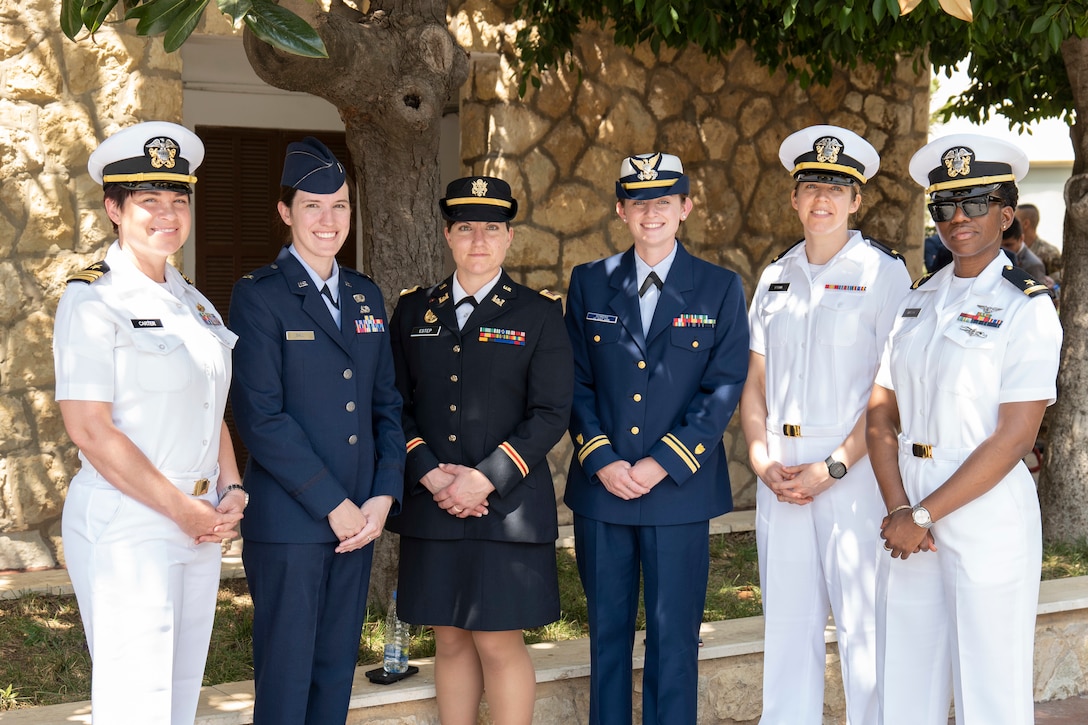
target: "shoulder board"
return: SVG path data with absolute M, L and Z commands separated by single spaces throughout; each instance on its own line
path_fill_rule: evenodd
M 903 255 L 896 250 L 888 246 L 881 241 L 866 237 L 866 239 L 871 246 L 894 258 L 904 262 L 906 261 Z
M 67 283 L 78 282 L 89 284 L 96 281 L 110 271 L 110 268 L 105 261 L 100 261 L 92 264 L 68 278 Z
M 400 297 L 404 297 L 412 294 L 422 289 L 422 285 L 415 285 L 413 287 L 401 290 Z
M 917 289 L 926 283 L 930 279 L 933 277 L 936 272 L 930 272 L 921 277 L 912 283 L 911 288 L 912 290 Z
M 543 289 L 538 293 L 542 296 L 550 300 L 555 301 L 561 301 L 561 295 L 546 289 Z
M 181 273 L 182 278 L 191 286 L 195 286 L 195 284 L 192 279 L 191 279 L 186 275 L 183 273 Z
M 1045 285 L 1034 280 L 1023 269 L 1009 265 L 1003 267 L 1002 276 L 1029 297 L 1033 297 L 1042 294 L 1048 294 L 1049 290 Z
M 805 240 L 802 238 L 791 245 L 776 256 L 772 259 L 770 263 L 775 263 L 783 257 L 790 251 Z
M 252 281 L 262 279 L 278 272 L 278 268 L 272 265 L 266 265 L 242 276 L 242 280 L 248 280 Z

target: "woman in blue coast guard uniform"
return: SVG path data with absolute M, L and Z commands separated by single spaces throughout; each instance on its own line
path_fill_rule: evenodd
M 819 725 L 823 720 L 826 627 L 829 610 L 834 613 L 848 720 L 851 725 L 872 725 L 876 720 L 875 641 L 875 575 L 879 548 L 878 525 L 885 512 L 865 447 L 865 411 L 883 344 L 894 321 L 898 301 L 909 291 L 910 277 L 901 255 L 849 228 L 850 217 L 862 204 L 861 188 L 879 169 L 879 155 L 867 141 L 847 129 L 818 124 L 789 135 L 780 146 L 780 159 L 795 181 L 790 199 L 804 230 L 804 238 L 774 259 L 762 274 L 750 308 L 751 346 L 748 377 L 741 403 L 741 417 L 753 470 L 759 478 L 756 528 L 765 623 L 762 725 Z
M 646 642 L 641 721 L 647 725 L 693 725 L 697 719 L 698 645 L 709 563 L 709 519 L 732 509 L 728 469 L 722 437 L 739 399 L 747 370 L 748 329 L 742 285 L 738 274 L 693 257 L 676 238 L 680 224 L 692 211 L 689 179 L 676 155 L 653 153 L 624 158 L 616 186 L 616 211 L 634 243 L 626 252 L 573 268 L 566 317 L 575 361 L 575 388 L 570 430 L 575 447 L 564 500 L 575 513 L 576 554 L 589 612 L 591 657 L 590 724 L 627 725 L 632 722 L 632 661 L 640 572 L 645 581 Z
M 255 723 L 262 725 L 328 725 L 346 720 L 366 603 L 374 542 L 401 494 L 405 447 L 385 307 L 377 285 L 361 273 L 338 266 L 333 257 L 348 238 L 352 211 L 351 194 L 343 166 L 321 142 L 311 137 L 288 145 L 278 212 L 290 229 L 290 242 L 273 263 L 243 277 L 233 288 L 229 322 L 240 336 L 235 355 L 237 373 L 231 399 L 238 431 L 250 454 L 244 481 L 252 500 L 242 532 L 245 539 L 243 559 L 254 605 Z
M 446 223 L 445 237 L 457 269 L 451 276 L 430 289 L 418 288 L 403 293 L 394 316 L 392 337 L 398 387 L 405 398 L 403 421 L 408 445 L 403 512 L 389 526 L 401 534 L 398 610 L 406 621 L 434 626 L 436 642 L 435 686 L 442 725 L 475 725 L 484 691 L 492 721 L 506 725 L 531 725 L 535 701 L 535 672 L 524 643 L 522 629 L 546 625 L 560 617 L 555 551 L 557 520 L 554 489 L 546 455 L 565 432 L 569 419 L 574 368 L 558 295 L 532 290 L 513 281 L 501 267 L 515 233 L 510 225 L 518 210 L 507 182 L 494 177 L 476 176 L 451 181 L 440 204 Z
M 1002 231 L 1012 223 L 1018 196 L 1016 183 L 1029 169 L 1026 155 L 1010 143 L 978 135 L 962 133 L 934 140 L 913 155 L 910 174 L 930 194 L 929 210 L 954 263 L 919 281 L 899 306 L 896 322 L 886 347 L 868 409 L 868 446 L 883 498 L 890 512 L 881 525 L 885 551 L 878 572 L 877 602 L 879 722 L 885 725 L 944 725 L 953 695 L 957 725 L 1028 725 L 1033 722 L 1033 649 L 1041 564 L 1041 524 L 1036 488 L 1022 457 L 1032 449 L 1046 407 L 1054 402 L 1062 332 L 1046 288 L 1012 265 L 1001 251 Z
M 88 163 L 91 177 L 103 184 L 104 206 L 118 236 L 104 259 L 71 278 L 57 310 L 54 334 L 57 398 L 68 434 L 79 448 L 81 467 L 68 489 L 62 525 L 65 556 L 92 656 L 92 715 L 95 725 L 128 725 L 134 722 L 189 725 L 194 722 L 212 626 L 221 564 L 220 541 L 231 538 L 245 504 L 239 473 L 223 416 L 231 375 L 231 350 L 236 340 L 210 302 L 166 260 L 181 248 L 190 231 L 193 173 L 203 159 L 204 146 L 192 131 L 171 123 L 148 121 L 113 134 L 92 153 Z

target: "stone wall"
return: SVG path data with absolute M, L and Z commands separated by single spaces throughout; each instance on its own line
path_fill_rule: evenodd
M 742 45 L 725 59 L 711 61 L 695 50 L 619 51 L 602 31 L 589 27 L 577 42 L 577 71 L 557 70 L 521 100 L 510 62 L 512 0 L 452 0 L 449 27 L 472 54 L 472 73 L 460 99 L 461 155 L 465 169 L 507 177 L 523 205 L 508 265 L 514 276 L 532 287 L 564 291 L 573 265 L 626 248 L 628 240 L 614 213 L 614 182 L 620 160 L 627 154 L 658 149 L 679 154 L 692 178 L 696 209 L 680 233 L 693 253 L 740 272 L 749 294 L 763 265 L 801 233 L 787 200 L 791 182 L 776 158 L 781 138 L 804 125 L 827 122 L 845 126 L 865 135 L 882 154 L 882 172 L 866 189 L 859 225 L 869 233 L 911 252 L 912 269 L 919 272 L 922 199 L 905 171 L 910 154 L 926 140 L 928 80 L 907 61 L 889 81 L 866 68 L 838 74 L 831 85 L 803 91 L 780 73 L 769 77 Z M 48 567 L 61 561 L 59 522 L 64 492 L 78 462 L 53 400 L 52 315 L 68 274 L 99 258 L 112 238 L 98 187 L 85 172 L 87 156 L 99 141 L 118 129 L 143 120 L 182 120 L 181 57 L 164 53 L 160 41 L 140 39 L 122 26 L 108 25 L 91 40 L 73 44 L 57 31 L 58 4 L 53 0 L 0 0 L 0 569 Z M 754 483 L 737 426 L 726 434 L 737 505 L 754 505 Z M 560 499 L 571 445 L 565 441 L 551 456 Z M 200 32 L 231 35 L 231 27 L 212 9 Z
M 91 40 L 73 44 L 58 33 L 58 3 L 53 0 L 0 0 L 0 569 L 54 566 L 60 557 L 60 514 L 67 483 L 78 467 L 76 451 L 66 436 L 53 395 L 54 378 L 51 351 L 53 314 L 68 275 L 101 257 L 113 237 L 101 203 L 101 188 L 86 173 L 86 160 L 99 141 L 118 129 L 149 119 L 181 121 L 180 56 L 163 53 L 161 42 L 141 39 L 122 29 L 106 27 Z
M 912 273 L 921 273 L 923 195 L 908 175 L 909 158 L 928 138 L 928 73 L 916 74 L 911 59 L 903 60 L 893 78 L 885 79 L 870 67 L 836 73 L 830 85 L 803 90 L 780 72 L 771 76 L 754 62 L 752 52 L 743 45 L 721 60 L 710 60 L 694 47 L 680 51 L 663 48 L 657 56 L 644 44 L 632 52 L 614 47 L 608 34 L 593 26 L 582 29 L 573 57 L 576 70 L 561 68 L 544 76 L 542 85 L 520 98 L 509 54 L 515 31 L 507 9 L 510 0 L 452 2 L 451 28 L 460 43 L 471 50 L 471 75 L 460 100 L 462 162 L 471 172 L 497 175 L 509 181 L 520 204 L 508 267 L 526 285 L 565 292 L 571 269 L 577 264 L 625 250 L 632 242 L 616 214 L 614 184 L 623 156 L 658 150 L 678 154 L 691 178 L 695 209 L 681 228 L 679 237 L 695 255 L 739 272 L 749 296 L 768 261 L 800 238 L 803 230 L 788 201 L 793 182 L 777 157 L 779 144 L 791 132 L 819 122 L 842 126 L 864 135 L 881 154 L 881 171 L 864 190 L 858 228 L 907 254 Z M 748 467 L 744 440 L 735 418 L 725 437 L 736 506 L 753 508 L 755 478 Z M 570 449 L 569 442 L 553 453 L 557 496 L 561 496 Z

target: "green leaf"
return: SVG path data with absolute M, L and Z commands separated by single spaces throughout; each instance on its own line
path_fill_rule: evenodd
M 117 0 L 104 0 L 83 6 L 81 15 L 83 23 L 92 35 L 99 29 L 117 2 Z
M 1033 34 L 1042 32 L 1050 26 L 1051 22 L 1051 17 L 1045 14 L 1035 19 L 1032 25 L 1029 32 Z
M 252 6 L 252 0 L 218 0 L 218 7 L 220 11 L 232 18 L 232 25 L 237 25 L 250 10 Z
M 886 13 L 887 8 L 884 0 L 873 0 L 873 6 L 872 8 L 873 16 L 878 23 L 883 20 Z
M 77 36 L 80 31 L 84 27 L 81 13 L 82 9 L 82 0 L 62 0 L 61 5 L 61 12 L 60 23 L 62 31 L 69 39 L 75 41 Z
M 292 54 L 313 58 L 327 58 L 328 54 L 322 41 L 315 29 L 294 13 L 264 0 L 254 0 L 251 8 L 244 18 L 246 24 L 258 38 L 276 48 Z
M 165 34 L 163 41 L 165 52 L 173 52 L 180 48 L 192 33 L 204 12 L 210 0 L 200 0 L 191 4 L 179 14 Z
M 787 29 L 793 25 L 796 17 L 796 11 L 795 6 L 792 5 L 787 7 L 783 14 L 783 27 Z
M 167 31 L 175 19 L 185 10 L 186 6 L 200 0 L 153 0 L 149 2 L 135 7 L 126 14 L 126 20 L 137 19 L 136 33 L 140 35 L 149 36 L 161 34 Z

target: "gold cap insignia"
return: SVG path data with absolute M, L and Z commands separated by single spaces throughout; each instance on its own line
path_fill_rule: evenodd
M 964 147 L 956 147 L 946 151 L 942 158 L 942 160 L 946 168 L 948 177 L 952 178 L 969 175 L 971 170 L 971 163 L 973 156 L 973 151 Z
M 817 161 L 823 163 L 838 163 L 838 156 L 843 147 L 842 141 L 834 137 L 829 136 L 818 139 L 814 145 L 814 149 L 817 154 Z
M 472 194 L 477 197 L 485 197 L 487 194 L 487 189 L 488 187 L 487 182 L 482 179 L 477 179 L 472 182 L 471 189 Z
M 176 163 L 176 158 L 179 148 L 177 144 L 174 140 L 167 137 L 161 137 L 152 139 L 146 144 L 145 148 L 151 164 L 153 168 L 158 169 L 162 168 L 173 169 Z
M 634 156 L 628 158 L 631 164 L 639 170 L 637 178 L 643 181 L 650 181 L 654 180 L 659 176 L 656 167 L 661 158 L 661 154 L 657 153 L 649 158 L 644 159 Z

